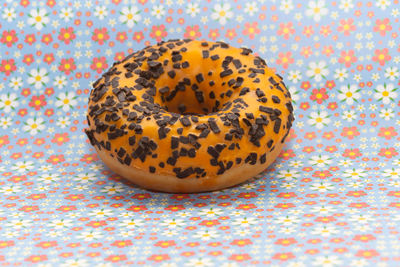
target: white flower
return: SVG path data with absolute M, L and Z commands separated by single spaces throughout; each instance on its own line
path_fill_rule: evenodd
M 312 165 L 316 165 L 318 167 L 324 167 L 332 163 L 332 161 L 330 157 L 326 155 L 319 155 L 317 156 L 312 156 L 308 162 Z
M 291 180 L 296 179 L 300 176 L 300 172 L 296 170 L 288 169 L 286 170 L 281 170 L 277 173 L 276 177 L 279 179 L 283 179 L 287 181 L 293 181 Z
M 328 206 L 323 205 L 319 206 L 316 206 L 310 209 L 311 212 L 317 213 L 322 215 L 331 213 L 337 211 L 335 210 L 337 209 L 332 206 Z
M 389 0 L 376 0 L 375 4 L 377 4 L 375 5 L 383 10 L 386 10 L 387 7 L 391 5 L 389 4 L 391 4 Z
M 102 189 L 100 191 L 104 193 L 108 193 L 106 194 L 111 195 L 118 193 L 120 193 L 126 190 L 124 188 L 123 186 L 118 184 L 115 184 L 111 186 L 106 186 Z
M 31 161 L 20 161 L 15 163 L 14 163 L 12 167 L 10 168 L 13 170 L 15 170 L 20 173 L 25 173 L 25 172 L 33 169 L 34 167 L 33 162 Z
M 381 101 L 385 104 L 389 104 L 390 102 L 395 100 L 398 95 L 397 92 L 394 92 L 397 90 L 391 82 L 390 84 L 388 84 L 378 85 L 374 91 L 376 92 L 373 97 L 379 101 Z
M 182 219 L 178 219 L 172 218 L 174 219 L 167 219 L 161 222 L 160 225 L 165 226 L 169 228 L 175 229 L 174 228 L 180 227 L 186 224 L 186 222 Z
M 2 15 L 2 18 L 7 20 L 7 22 L 11 22 L 15 19 L 17 15 L 14 8 L 5 8 Z
M 217 231 L 213 230 L 199 230 L 201 231 L 197 231 L 193 236 L 194 238 L 198 238 L 204 241 L 210 240 L 210 239 L 219 237 L 219 233 Z
M 48 73 L 46 69 L 44 68 L 39 68 L 35 69 L 32 69 L 28 75 L 29 77 L 27 81 L 30 85 L 34 86 L 37 89 L 39 89 L 46 84 L 49 80 Z
M 384 170 L 382 175 L 385 177 L 395 179 L 400 179 L 400 168 L 393 168 L 389 169 L 386 169 Z
M 131 6 L 133 7 L 124 7 L 120 13 L 119 21 L 123 23 L 123 24 L 127 24 L 128 27 L 131 28 L 141 19 L 140 10 L 135 6 Z
M 212 10 L 214 12 L 210 15 L 213 20 L 217 20 L 221 25 L 225 25 L 226 24 L 228 20 L 232 18 L 234 14 L 232 11 L 231 5 L 228 3 L 224 3 L 220 4 L 216 4 Z
M 276 223 L 279 223 L 277 224 L 288 226 L 296 224 L 301 221 L 299 219 L 297 216 L 291 216 L 287 215 L 285 216 L 280 216 L 276 218 Z
M 95 181 L 97 179 L 97 175 L 94 173 L 80 173 L 82 174 L 78 174 L 73 180 L 82 183 L 89 183 Z
M 309 1 L 308 4 L 308 9 L 306 10 L 306 14 L 307 16 L 311 16 L 316 22 L 320 21 L 322 17 L 324 17 L 328 14 L 328 10 L 325 6 L 325 1 L 323 0 L 318 0 L 316 1 Z
M 186 265 L 184 266 L 195 267 L 200 267 L 215 266 L 213 262 L 208 258 L 192 258 L 184 264 Z
M 9 85 L 12 89 L 17 90 L 21 88 L 23 84 L 22 78 L 20 77 L 12 77 L 10 80 Z
M 328 237 L 339 232 L 334 226 L 330 226 L 325 225 L 321 226 L 317 226 L 311 233 L 317 235 L 321 235 L 323 237 Z
M 394 117 L 394 113 L 393 110 L 388 108 L 388 109 L 383 108 L 383 109 L 380 110 L 379 117 L 380 117 L 387 121 L 393 118 Z
M 14 194 L 19 192 L 23 189 L 20 186 L 16 185 L 4 185 L 6 186 L 1 186 L 0 189 L 0 193 L 5 195 Z
M 299 93 L 296 86 L 289 86 L 288 89 L 291 95 L 292 101 L 295 103 L 299 100 L 300 96 L 299 98 Z M 294 108 L 296 107 L 295 105 Z
M 0 118 L 0 126 L 2 129 L 6 129 L 12 125 L 12 121 L 11 117 L 4 117 Z
M 348 73 L 347 69 L 343 68 L 341 69 L 336 69 L 335 71 L 334 78 L 342 82 L 343 81 L 348 78 Z
M 325 61 L 321 61 L 319 62 L 310 62 L 307 69 L 306 74 L 309 78 L 313 79 L 317 82 L 321 81 L 322 79 L 323 78 L 324 78 L 324 80 L 329 73 L 329 69 L 328 71 L 327 65 Z
M 106 6 L 96 6 L 95 9 L 94 16 L 98 17 L 101 21 L 102 20 L 108 15 L 108 12 Z
M 310 187 L 311 190 L 314 190 L 320 192 L 326 192 L 334 189 L 334 187 L 331 183 L 325 182 L 316 182 L 318 183 L 313 183 Z
M 343 119 L 349 122 L 350 122 L 356 119 L 357 117 L 357 116 L 354 110 L 347 110 L 349 111 L 344 111 L 341 117 Z
M 309 116 L 308 117 L 307 123 L 312 126 L 314 126 L 318 129 L 320 129 L 327 125 L 332 121 L 329 119 L 330 115 L 325 111 L 319 111 L 315 112 L 311 112 Z
M 374 219 L 371 215 L 365 214 L 358 214 L 356 215 L 351 215 L 349 219 L 351 221 L 357 223 L 368 223 L 372 221 L 374 221 Z
M 355 259 L 351 261 L 350 266 L 354 266 L 361 267 L 370 265 L 367 263 L 370 262 L 365 259 Z
M 61 17 L 64 21 L 68 22 L 73 16 L 73 12 L 71 8 L 67 7 L 68 8 L 62 8 L 60 11 L 60 19 Z
M 27 122 L 24 122 L 23 130 L 26 132 L 28 132 L 32 135 L 35 135 L 43 130 L 44 130 L 45 126 L 44 120 L 42 118 L 38 118 L 34 117 L 35 118 L 30 118 L 25 121 Z
M 89 212 L 88 213 L 89 216 L 93 216 L 97 218 L 102 218 L 111 216 L 115 213 L 113 213 L 113 210 L 109 209 L 101 208 L 99 209 L 95 209 Z
M 40 9 L 39 8 L 31 10 L 27 17 L 29 17 L 27 21 L 31 26 L 36 26 L 34 27 L 38 30 L 41 30 L 49 21 L 48 15 L 49 15 L 46 10 L 47 9 Z
M 58 87 L 58 89 L 60 89 L 64 88 L 67 83 L 67 79 L 66 76 L 62 75 L 59 75 L 54 78 L 54 80 L 53 85 Z
M 199 215 L 205 216 L 208 217 L 212 217 L 221 215 L 223 212 L 224 211 L 220 208 L 204 208 L 200 210 Z
M 152 9 L 151 15 L 157 18 L 158 19 L 162 18 L 165 14 L 165 10 L 164 5 L 154 5 Z
M 48 225 L 49 227 L 57 229 L 67 228 L 73 225 L 73 221 L 68 219 L 55 219 L 48 223 Z
M 197 3 L 189 3 L 186 10 L 186 13 L 192 17 L 195 17 L 200 11 L 199 4 Z
M 103 237 L 103 234 L 99 231 L 92 230 L 90 231 L 86 231 L 81 233 L 76 237 L 82 239 L 85 241 L 91 241 L 95 239 L 99 239 Z
M 384 76 L 386 77 L 384 78 L 387 78 L 392 81 L 396 80 L 399 76 L 399 69 L 396 67 L 389 67 L 387 68 L 386 68 Z
M 66 116 L 62 117 L 59 117 L 57 120 L 56 125 L 62 129 L 65 128 L 70 125 L 71 121 L 70 123 L 70 118 Z
M 302 77 L 302 76 L 300 71 L 296 70 L 290 70 L 288 74 L 288 78 L 291 82 L 296 83 L 303 78 Z
M 87 259 L 83 259 L 84 258 L 80 259 L 68 259 L 61 263 L 60 267 L 84 267 L 89 266 Z
M 27 228 L 32 225 L 32 220 L 26 219 L 15 219 L 8 221 L 5 225 L 8 227 L 13 227 L 11 228 L 15 229 Z
M 279 2 L 281 3 L 279 9 L 285 13 L 286 14 L 287 14 L 292 10 L 294 9 L 293 1 L 291 0 L 283 0 Z
M 54 173 L 52 174 L 44 174 L 40 175 L 40 177 L 36 180 L 46 183 L 52 183 L 52 182 L 60 180 L 60 176 L 58 174 Z
M 293 160 L 289 162 L 289 166 L 292 167 L 296 168 L 301 167 L 303 166 L 303 162 L 299 160 Z
M 343 103 L 345 100 L 346 104 L 351 105 L 355 102 L 354 101 L 358 102 L 358 99 L 361 97 L 360 90 L 357 85 L 349 85 L 345 86 L 341 86 L 340 91 L 339 89 L 338 99 L 342 101 Z
M 347 12 L 354 7 L 353 0 L 341 0 L 340 3 L 339 8 L 343 10 L 345 11 L 343 12 Z
M 6 93 L 8 94 L 4 94 L 0 95 L 0 110 L 2 110 L 6 113 L 9 113 L 10 111 L 15 109 L 19 104 L 17 95 L 13 93 Z
M 245 217 L 241 218 L 236 218 L 232 221 L 232 225 L 247 226 L 257 224 L 257 219 L 252 217 L 248 218 L 250 217 Z
M 252 1 L 254 2 L 247 2 L 245 5 L 245 7 L 244 12 L 250 15 L 251 16 L 253 16 L 259 9 L 256 2 Z
M 348 169 L 344 171 L 343 175 L 347 178 L 357 179 L 365 177 L 367 175 L 365 171 L 362 169 L 358 169 L 352 168 L 354 169 Z
M 324 256 L 320 256 L 316 257 L 314 261 L 311 263 L 315 266 L 332 267 L 341 265 L 343 262 L 344 261 L 340 260 L 338 256 L 334 255 L 326 255 Z
M 55 104 L 58 108 L 62 108 L 62 110 L 66 112 L 73 108 L 77 103 L 77 97 L 74 92 L 68 92 L 64 93 L 61 93 L 56 97 L 57 101 L 56 100 Z

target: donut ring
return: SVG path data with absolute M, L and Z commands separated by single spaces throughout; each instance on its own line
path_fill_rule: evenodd
M 223 42 L 211 42 L 184 40 L 172 40 L 147 47 L 130 55 L 121 62 L 117 62 L 99 79 L 94 83 L 89 100 L 87 121 L 89 126 L 85 131 L 91 143 L 97 151 L 99 156 L 110 169 L 141 187 L 158 191 L 187 193 L 217 190 L 238 184 L 256 175 L 266 169 L 277 157 L 290 130 L 294 117 L 290 94 L 282 81 L 281 77 L 268 68 L 264 60 L 252 54 L 252 50 L 245 48 L 234 48 Z

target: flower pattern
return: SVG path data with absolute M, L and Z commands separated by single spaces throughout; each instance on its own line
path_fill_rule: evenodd
M 3 265 L 78 266 L 150 265 L 169 266 L 395 266 L 399 265 L 400 183 L 400 106 L 399 33 L 400 1 L 381 0 L 373 1 L 338 0 L 226 1 L 215 0 L 59 1 L 6 0 L 1 2 L 0 13 L 0 247 L 0 260 Z M 174 38 L 214 40 L 251 48 L 283 77 L 294 101 L 296 121 L 278 158 L 269 168 L 246 183 L 217 192 L 194 194 L 165 194 L 143 190 L 124 180 L 104 166 L 82 132 L 86 125 L 87 101 L 92 83 L 116 61 L 148 45 Z

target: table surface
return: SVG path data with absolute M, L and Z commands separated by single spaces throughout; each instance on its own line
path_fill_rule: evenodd
M 302 266 L 400 266 L 400 183 L 399 136 L 400 126 L 399 64 L 400 60 L 399 23 L 400 9 L 399 0 L 359 1 L 346 0 L 328 1 L 186 1 L 182 0 L 94 1 L 12 1 L 1 1 L 0 15 L 0 264 L 41 264 L 45 266 L 108 266 L 113 265 L 214 266 L 270 265 Z M 154 193 L 127 184 L 103 165 L 88 142 L 82 130 L 86 127 L 85 114 L 91 85 L 112 63 L 147 45 L 173 38 L 194 38 L 208 40 L 222 40 L 234 46 L 249 46 L 283 76 L 295 102 L 296 119 L 287 144 L 277 160 L 270 168 L 247 183 L 222 191 L 190 195 Z

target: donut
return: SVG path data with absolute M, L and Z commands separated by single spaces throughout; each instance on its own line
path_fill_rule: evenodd
M 177 193 L 186 193 L 218 190 L 241 183 L 265 170 L 276 158 L 280 152 L 294 120 L 293 108 L 290 94 L 280 76 L 270 69 L 262 58 L 253 54 L 251 49 L 233 47 L 223 42 L 213 42 L 175 39 L 149 46 L 128 56 L 120 62 L 116 63 L 94 83 L 89 99 L 87 118 L 88 127 L 85 131 L 90 142 L 95 148 L 100 158 L 111 170 L 142 188 L 158 191 Z

